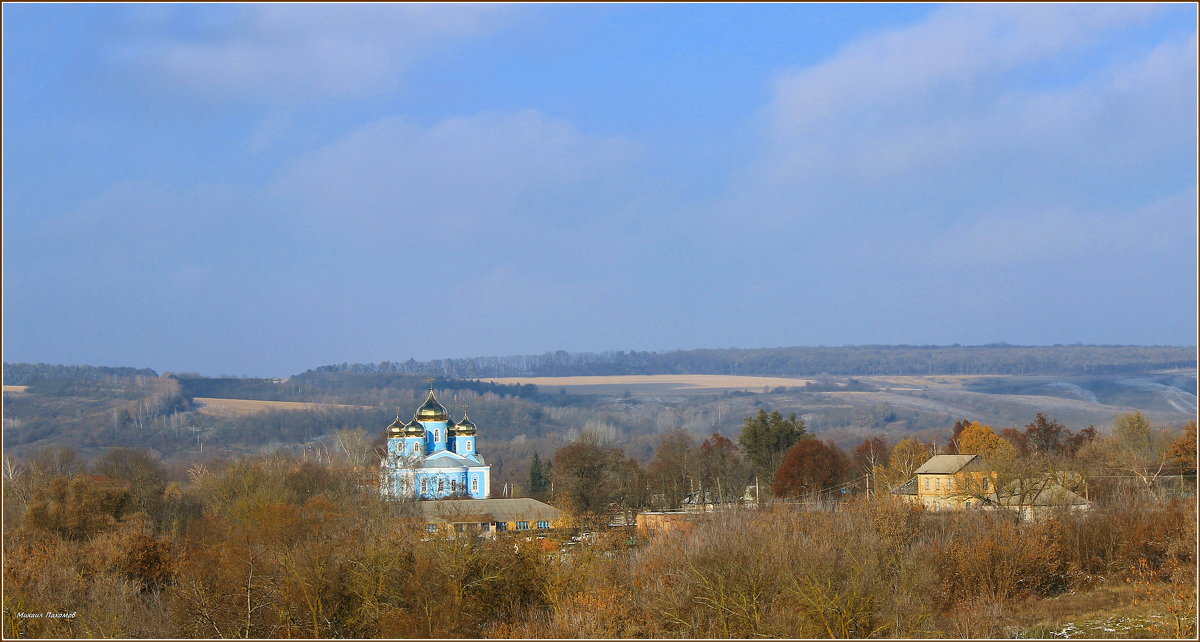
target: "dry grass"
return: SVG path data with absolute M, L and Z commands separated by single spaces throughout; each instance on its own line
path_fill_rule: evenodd
M 533 384 L 547 390 L 563 388 L 573 393 L 598 393 L 619 394 L 627 390 L 631 395 L 682 394 L 730 390 L 745 390 L 759 392 L 766 388 L 804 386 L 810 379 L 724 375 L 678 375 L 642 375 L 492 378 L 487 381 L 503 384 Z
M 194 402 L 200 406 L 199 413 L 223 417 L 238 417 L 270 411 L 308 411 L 338 408 L 361 408 L 362 406 L 300 402 L 252 400 L 216 398 L 205 398 L 195 397 Z
M 1053 598 L 1026 601 L 1015 605 L 1005 618 L 1010 627 L 1025 630 L 1026 636 L 1039 637 L 1101 639 L 1108 638 L 1151 637 L 1145 629 L 1162 616 L 1152 613 L 1153 609 L 1138 604 L 1137 597 L 1131 584 L 1111 583 L 1084 590 L 1076 590 Z
M 27 386 L 23 385 L 2 385 L 3 393 L 18 394 L 23 394 L 27 392 Z

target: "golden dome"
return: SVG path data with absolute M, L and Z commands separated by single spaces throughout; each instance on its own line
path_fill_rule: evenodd
M 464 419 L 454 426 L 455 435 L 470 436 L 476 434 L 476 427 L 464 413 Z
M 398 415 L 394 422 L 389 425 L 386 430 L 389 438 L 402 436 L 405 425 Z
M 417 410 L 415 418 L 418 421 L 440 421 L 445 422 L 449 419 L 447 410 L 436 400 L 433 390 L 431 389 L 426 400 L 422 406 Z
M 405 425 L 403 430 L 405 436 L 411 437 L 414 436 L 424 436 L 425 431 L 423 426 L 415 420 L 410 423 Z

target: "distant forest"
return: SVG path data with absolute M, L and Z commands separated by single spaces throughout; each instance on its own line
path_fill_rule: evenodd
M 790 376 L 953 375 L 1090 375 L 1144 372 L 1198 366 L 1195 346 L 1105 346 L 1077 345 L 1031 346 L 991 344 L 980 346 L 892 346 L 794 347 L 751 349 L 702 349 L 663 352 L 609 351 L 598 353 L 572 353 L 560 350 L 537 355 L 480 357 L 423 361 L 329 364 L 291 377 L 292 389 L 307 384 L 330 392 L 340 386 L 334 373 L 379 374 L 376 387 L 414 387 L 417 381 L 404 381 L 404 377 L 438 377 L 437 387 L 470 385 L 447 380 L 475 378 L 604 375 L 706 374 Z M 3 383 L 15 386 L 55 380 L 101 381 L 109 377 L 159 376 L 157 372 L 148 368 L 3 363 Z M 222 385 L 245 391 L 247 382 L 241 378 L 211 378 L 185 374 L 178 377 L 190 381 L 194 396 L 223 396 Z M 529 397 L 535 390 L 515 388 L 491 392 Z M 262 399 L 278 399 L 281 386 L 269 386 L 270 379 L 260 381 L 275 394 Z M 350 386 L 362 387 L 363 379 L 355 378 Z
M 965 418 L 987 420 L 998 426 L 1020 426 L 1061 398 L 1081 407 L 1057 405 L 1056 418 L 1074 429 L 1107 423 L 1102 404 L 1116 404 L 1158 413 L 1157 423 L 1177 426 L 1195 409 L 1195 375 L 1136 376 L 1131 373 L 1196 366 L 1194 348 L 1062 346 L 1036 348 L 984 346 L 980 347 L 807 348 L 584 355 L 557 353 L 544 356 L 328 366 L 286 378 L 205 377 L 191 373 L 159 374 L 149 369 L 4 363 L 4 383 L 28 388 L 5 392 L 4 432 L 6 452 L 22 457 L 51 446 L 70 445 L 91 458 L 112 447 L 150 448 L 165 460 L 187 466 L 210 456 L 330 448 L 338 431 L 361 431 L 373 445 L 382 446 L 385 427 L 398 414 L 407 419 L 424 398 L 431 376 L 439 397 L 457 419 L 468 409 L 484 435 L 494 484 L 525 483 L 533 454 L 546 458 L 586 431 L 620 443 L 629 457 L 648 462 L 663 431 L 682 428 L 698 440 L 717 434 L 737 435 L 744 418 L 768 408 L 803 416 L 813 431 L 846 447 L 878 435 L 943 439 L 955 421 Z M 686 397 L 570 394 L 566 387 L 496 384 L 476 379 L 490 376 L 721 372 L 702 364 L 727 363 L 735 374 L 799 375 L 817 382 L 755 393 L 738 391 Z M 843 373 L 944 374 L 960 371 L 986 375 L 956 390 L 921 389 L 899 392 L 872 383 Z M 208 397 L 338 404 L 308 411 L 277 410 L 233 417 L 202 411 Z M 452 375 L 433 372 L 434 368 L 454 368 Z M 852 390 L 868 392 L 862 396 L 840 394 Z M 925 371 L 911 364 L 925 358 Z M 1034 381 L 1050 372 L 1055 380 Z M 683 368 L 694 357 L 693 369 Z
M 394 390 L 426 390 L 430 384 L 429 378 L 417 375 L 390 373 L 373 373 L 357 371 L 319 371 L 311 371 L 283 380 L 255 378 L 213 378 L 190 375 L 176 375 L 190 397 L 254 399 L 276 401 L 310 401 L 372 405 L 379 402 L 379 392 Z M 471 391 L 479 394 L 492 393 L 503 396 L 524 397 L 536 397 L 539 391 L 535 385 L 509 385 L 469 380 L 457 380 L 432 376 L 434 387 L 440 391 Z
M 9 385 L 27 385 L 40 381 L 59 380 L 76 382 L 81 381 L 99 382 L 112 377 L 126 378 L 140 376 L 157 377 L 158 373 L 152 369 L 144 368 L 96 366 L 82 365 L 63 365 L 39 363 L 5 363 L 3 365 L 3 383 Z
M 561 350 L 536 356 L 485 357 L 415 361 L 325 365 L 309 372 L 342 372 L 421 375 L 457 378 L 601 375 L 712 374 L 788 376 L 950 375 L 961 374 L 1035 375 L 1113 374 L 1193 367 L 1198 365 L 1195 346 L 1094 346 L 1080 345 L 1022 346 L 991 344 L 980 346 L 878 346 L 800 347 L 749 349 L 703 349 L 663 352 L 610 351 L 599 353 L 569 353 Z

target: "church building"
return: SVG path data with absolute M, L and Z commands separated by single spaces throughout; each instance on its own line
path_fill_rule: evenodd
M 431 385 L 426 401 L 418 408 L 412 421 L 405 424 L 399 417 L 387 427 L 387 455 L 381 462 L 381 490 L 385 496 L 424 499 L 437 499 L 449 497 L 485 499 L 490 495 L 490 467 L 476 449 L 477 428 L 464 413 L 463 419 L 456 423 L 451 421 L 447 409 L 437 401 Z

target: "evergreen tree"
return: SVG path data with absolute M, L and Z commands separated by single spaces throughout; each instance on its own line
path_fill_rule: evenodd
M 546 494 L 550 488 L 550 461 L 543 465 L 538 454 L 535 452 L 532 459 L 529 470 L 529 487 L 531 496 L 536 497 L 540 497 Z
M 802 439 L 812 438 L 807 432 L 805 422 L 793 414 L 785 419 L 777 410 L 768 414 L 765 410 L 760 410 L 756 416 L 746 418 L 739 439 L 740 446 L 750 463 L 755 474 L 763 481 L 771 480 L 782 461 L 786 451 Z

